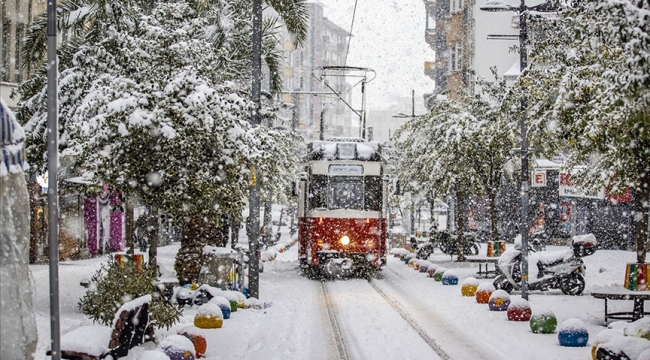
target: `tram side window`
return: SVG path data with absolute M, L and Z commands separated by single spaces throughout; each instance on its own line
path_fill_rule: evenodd
M 364 197 L 364 210 L 371 211 L 381 211 L 382 193 L 382 184 L 381 177 L 377 176 L 365 176 Z
M 311 180 L 309 186 L 309 205 L 310 209 L 321 208 L 327 208 L 327 197 L 328 179 L 327 175 L 312 175 Z

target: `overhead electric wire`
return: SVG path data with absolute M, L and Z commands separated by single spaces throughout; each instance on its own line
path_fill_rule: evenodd
M 347 45 L 346 54 L 344 60 L 344 65 L 347 65 L 347 59 L 349 52 L 350 45 L 351 41 L 353 28 L 354 24 L 356 11 L 357 7 L 358 0 L 355 0 L 355 4 L 354 7 L 352 20 L 350 28 L 348 44 Z

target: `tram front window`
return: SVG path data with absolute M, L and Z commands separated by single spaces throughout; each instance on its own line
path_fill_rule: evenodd
M 332 177 L 330 184 L 330 194 L 329 209 L 350 209 L 363 210 L 363 189 L 364 187 L 361 178 L 351 177 Z

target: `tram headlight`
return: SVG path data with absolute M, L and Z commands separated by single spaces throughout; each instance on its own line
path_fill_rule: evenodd
M 345 235 L 341 237 L 340 241 L 342 245 L 348 245 L 350 242 L 350 238 L 346 235 Z

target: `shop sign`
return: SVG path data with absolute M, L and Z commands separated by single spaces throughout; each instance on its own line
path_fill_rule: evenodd
M 559 196 L 564 197 L 575 197 L 584 198 L 601 199 L 605 199 L 605 191 L 604 187 L 596 192 L 590 190 L 588 191 L 578 188 L 574 185 L 571 179 L 571 175 L 568 173 L 560 173 Z
M 531 178 L 531 186 L 534 187 L 545 187 L 547 184 L 547 175 L 546 170 L 536 170 L 538 171 L 533 171 Z

